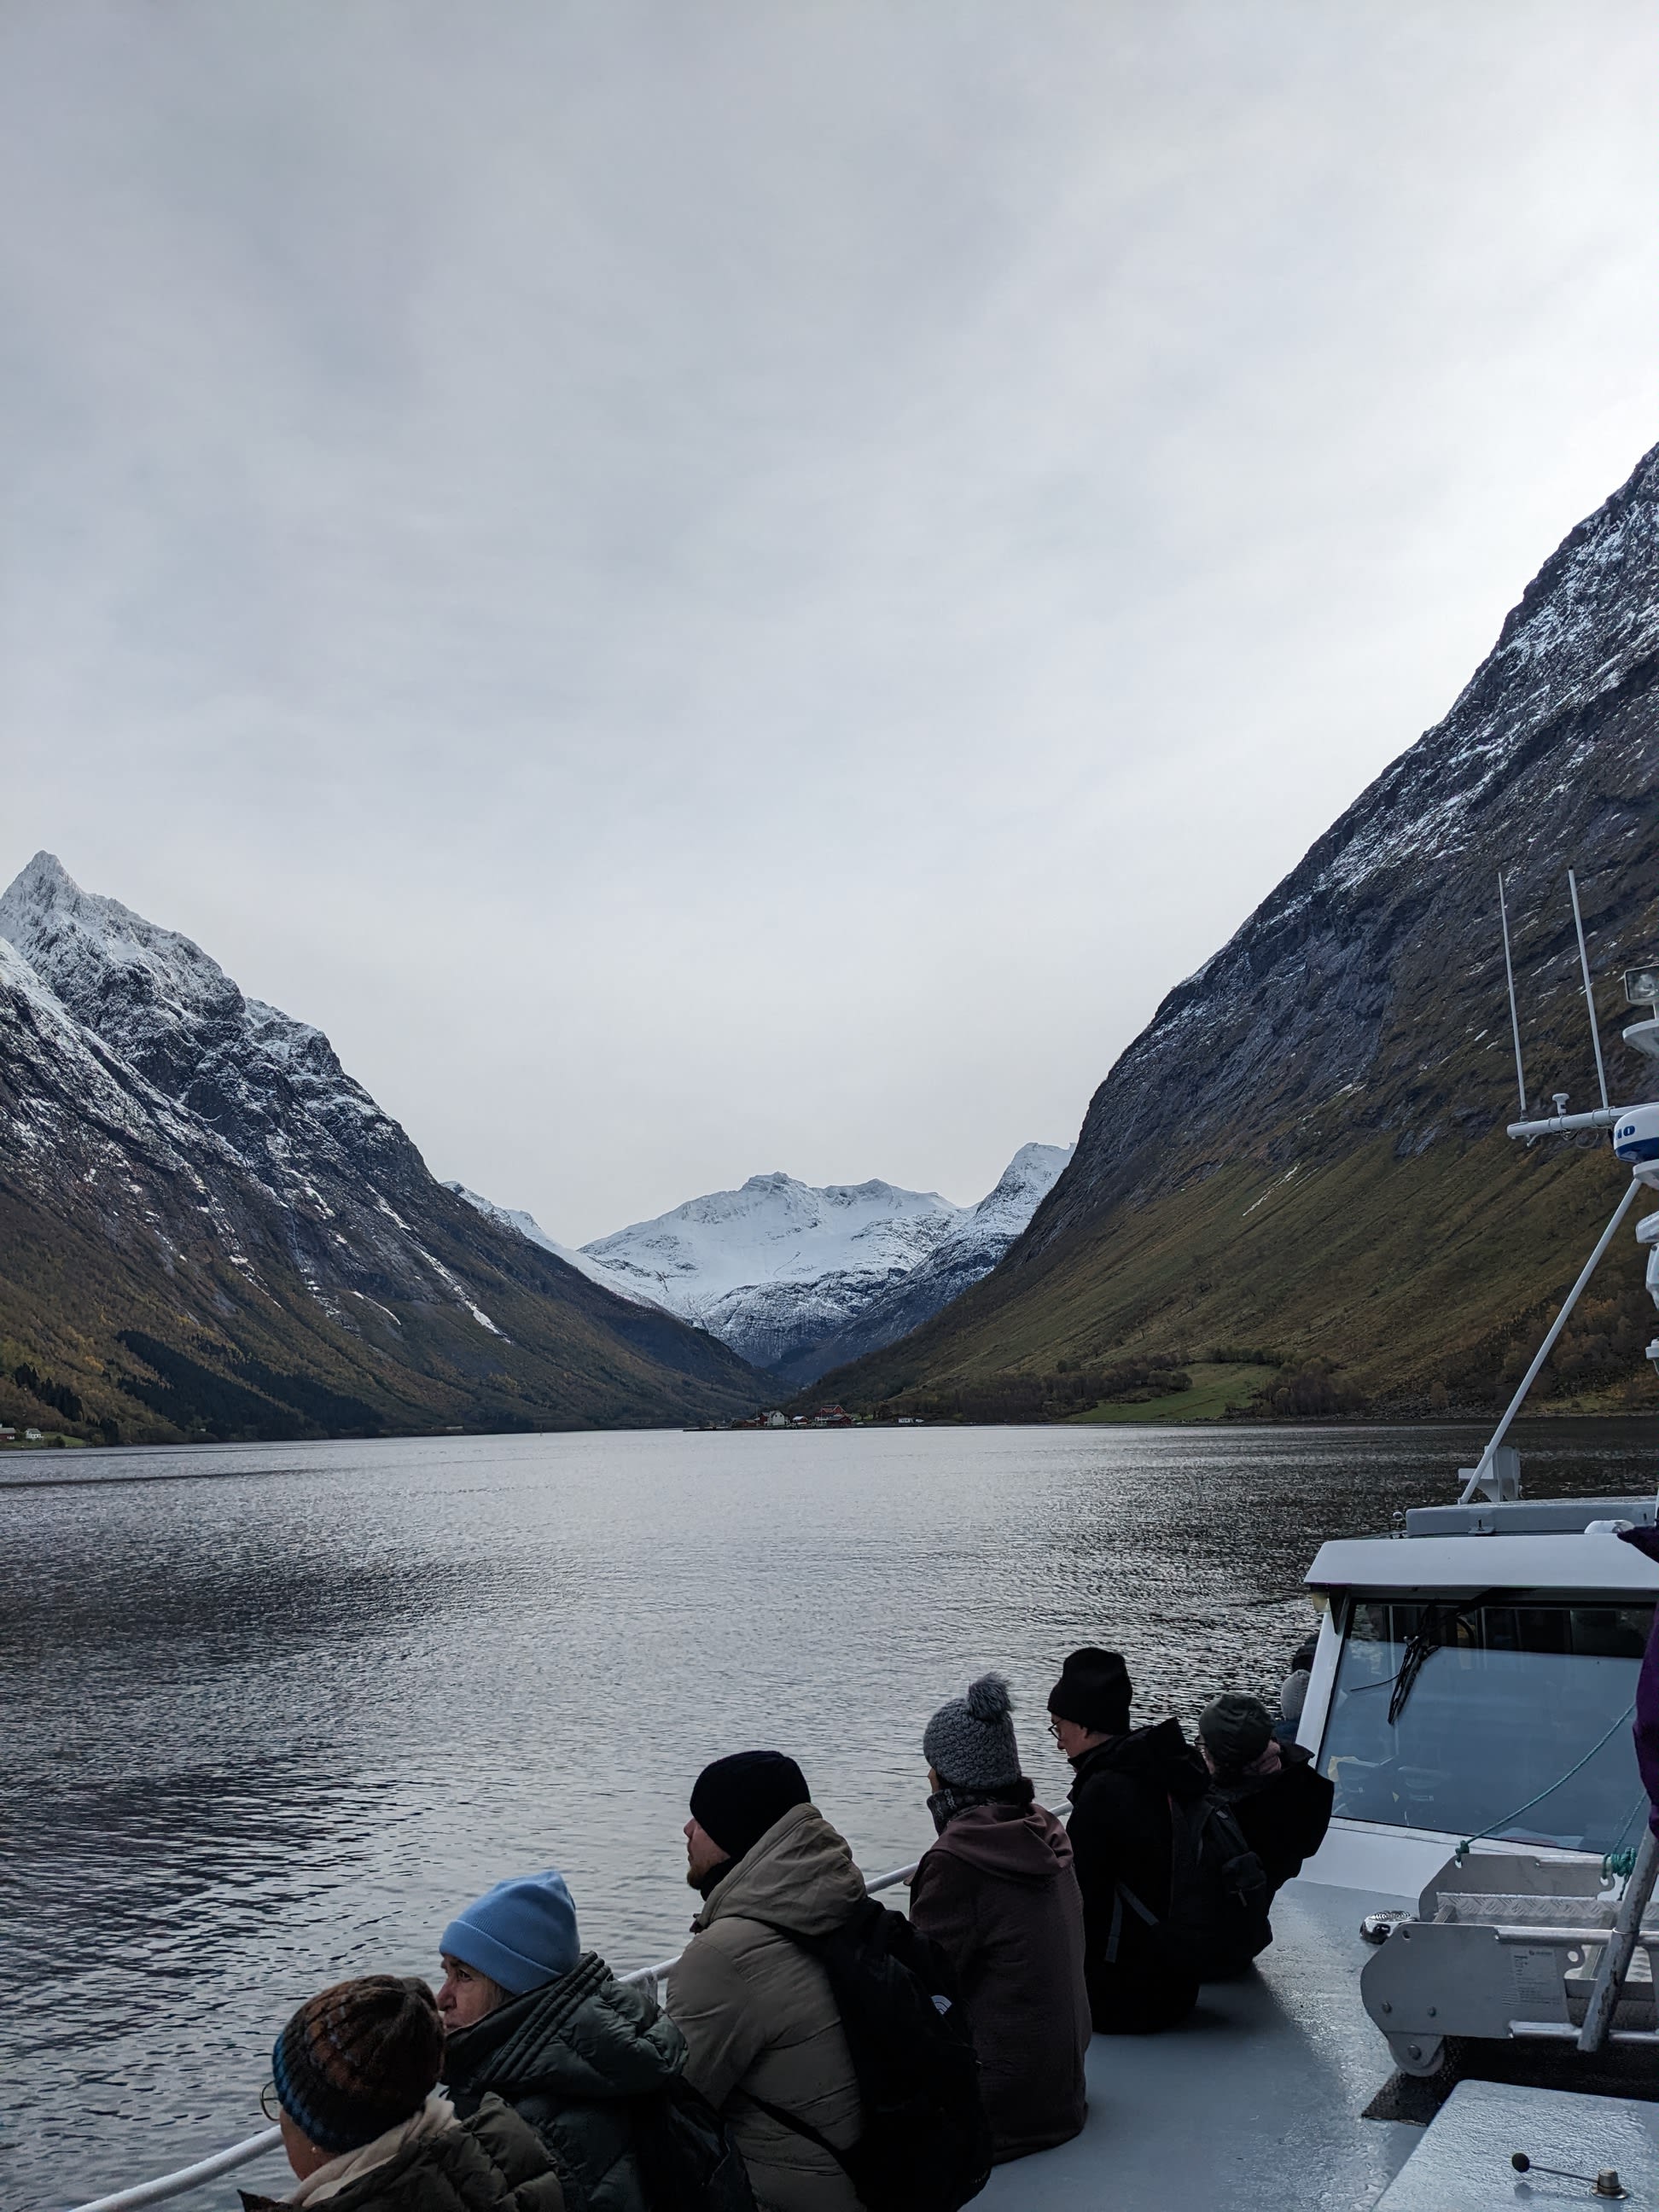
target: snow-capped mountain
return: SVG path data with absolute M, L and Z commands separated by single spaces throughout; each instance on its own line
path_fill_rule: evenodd
M 531 1427 L 621 1420 L 673 1420 L 752 1405 L 755 1379 L 706 1334 L 601 1286 L 589 1266 L 568 1264 L 480 1214 L 434 1180 L 409 1137 L 344 1071 L 323 1034 L 245 994 L 198 946 L 110 900 L 83 892 L 50 854 L 40 853 L 0 897 L 0 1334 L 25 1348 L 21 1365 L 82 1405 L 103 1434 L 268 1434 L 465 1424 Z
M 1021 1147 L 992 1191 L 973 1208 L 963 1209 L 948 1233 L 908 1272 L 875 1292 L 802 1358 L 779 1362 L 781 1377 L 801 1386 L 861 1356 L 892 1345 L 939 1312 L 992 1271 L 1018 1236 L 1071 1159 L 1073 1149 L 1035 1143 Z
M 851 1353 L 838 1349 L 850 1331 L 859 1331 L 860 1351 L 890 1341 L 994 1267 L 1067 1162 L 1067 1148 L 1030 1144 L 1022 1149 L 992 1192 L 975 1207 L 957 1207 L 938 1194 L 903 1190 L 883 1181 L 815 1188 L 781 1172 L 753 1176 L 738 1189 L 712 1193 L 584 1246 L 581 1252 L 619 1286 L 627 1285 L 712 1334 L 787 1386 L 803 1386 Z

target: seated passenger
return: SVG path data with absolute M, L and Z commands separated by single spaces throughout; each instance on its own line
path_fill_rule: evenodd
M 1200 1746 L 1212 1774 L 1215 1792 L 1230 1806 L 1246 1839 L 1261 1861 L 1273 1893 L 1297 1874 L 1304 1860 L 1318 1850 L 1329 1824 L 1334 1796 L 1333 1783 L 1317 1773 L 1305 1748 L 1275 1741 L 1267 1709 L 1259 1700 L 1243 1692 L 1224 1692 L 1205 1710 L 1199 1722 Z
M 1173 1836 L 1170 1801 L 1188 1804 L 1206 1796 L 1208 1776 L 1174 1717 L 1134 1730 L 1130 1727 L 1131 1680 L 1121 1654 L 1089 1646 L 1069 1656 L 1048 1701 L 1051 1731 L 1074 1770 L 1068 1833 L 1085 1910 L 1085 1975 L 1094 2028 L 1102 2033 L 1144 2033 L 1167 2029 L 1188 2015 L 1198 1998 L 1199 1978 L 1188 1946 L 1169 1925 Z
M 772 1750 L 738 1753 L 706 1766 L 692 1790 L 687 1837 L 687 1881 L 704 1899 L 688 1947 L 669 1980 L 667 2010 L 686 2039 L 685 2077 L 727 2118 L 758 2199 L 773 2212 L 859 2212 L 860 2201 L 835 2151 L 852 2148 L 862 2129 L 862 2112 L 852 2060 L 825 1969 L 790 1936 L 829 1935 L 854 1915 L 866 1893 L 848 1845 L 811 1803 L 807 1785 L 795 1761 Z
M 442 2062 L 443 2029 L 432 1992 L 422 1981 L 376 1974 L 331 1986 L 298 2008 L 276 2040 L 271 2086 L 287 2156 L 299 2185 L 281 2200 L 240 2193 L 247 2212 L 274 2212 L 274 2207 L 327 2203 L 331 2212 L 566 2212 L 557 2171 L 532 2129 L 493 2097 L 465 2123 L 436 2089 Z
M 1086 2112 L 1084 2058 L 1091 2030 L 1084 1966 L 1083 1909 L 1065 1827 L 1035 1800 L 1033 1784 L 1022 1776 L 1006 1683 L 988 1674 L 933 1715 L 923 1739 L 938 1841 L 923 1855 L 911 1884 L 910 1920 L 945 1951 L 954 1968 L 980 2062 L 981 2087 L 997 2163 L 1065 2142 L 1080 2132 Z
M 498 1884 L 449 1923 L 439 1943 L 445 1977 L 436 2001 L 448 2033 L 443 2076 L 458 2114 L 469 2118 L 494 2091 L 533 2126 L 587 2212 L 647 2212 L 652 2194 L 641 2172 L 641 2131 L 685 2060 L 684 2040 L 647 1990 L 619 1983 L 600 1957 L 580 1950 L 574 1908 L 562 1876 L 553 1871 Z
M 1310 1679 L 1310 1671 L 1295 1668 L 1285 1678 L 1279 1689 L 1278 1717 L 1273 1723 L 1272 1733 L 1275 1740 L 1283 1746 L 1296 1744 Z

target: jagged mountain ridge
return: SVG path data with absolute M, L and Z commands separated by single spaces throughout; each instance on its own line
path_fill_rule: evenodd
M 861 1348 L 887 1343 L 990 1270 L 1070 1157 L 1068 1148 L 1034 1144 L 1023 1146 L 991 1193 L 974 1206 L 957 1206 L 936 1193 L 908 1191 L 877 1179 L 857 1185 L 811 1187 L 781 1172 L 752 1176 L 738 1189 L 706 1194 L 663 1215 L 587 1243 L 580 1254 L 618 1288 L 630 1287 L 716 1336 L 784 1387 L 803 1386 L 842 1357 L 849 1341 Z
M 523 1427 L 671 1420 L 748 1407 L 759 1386 L 723 1347 L 666 1315 L 622 1298 L 469 1208 L 433 1179 L 404 1132 L 343 1071 L 323 1034 L 244 995 L 198 946 L 75 885 L 52 855 L 38 854 L 0 900 L 0 1225 L 8 1261 L 0 1291 L 0 1335 L 125 1435 L 309 1431 L 474 1424 Z
M 1659 843 L 1659 447 L 1547 561 L 1448 716 L 1382 773 L 1204 968 L 1172 990 L 1095 1092 L 1073 1161 L 996 1271 L 902 1346 L 834 1378 L 848 1400 L 865 1402 L 1131 1352 L 1268 1344 L 1286 1359 L 1336 1357 L 1382 1406 L 1484 1405 L 1520 1339 L 1577 1269 L 1587 1237 L 1618 1195 L 1604 1146 L 1565 1141 L 1521 1150 L 1503 1135 L 1516 1109 L 1494 878 L 1506 869 L 1533 1097 L 1559 1087 L 1589 1103 L 1594 1079 L 1565 873 L 1578 870 L 1610 1084 L 1639 1086 L 1644 1078 L 1620 1043 L 1620 964 L 1655 950 Z M 1607 1262 L 1612 1295 L 1635 1269 L 1623 1247 Z

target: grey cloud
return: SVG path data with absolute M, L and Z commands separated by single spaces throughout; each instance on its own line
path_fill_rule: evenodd
M 771 1165 L 818 1181 L 876 1175 L 969 1197 L 1025 1139 L 1068 1139 L 1092 1085 L 1168 984 L 1205 957 L 1381 764 L 1446 708 L 1540 557 L 1650 441 L 1647 98 L 1659 27 L 1636 4 L 1375 5 L 753 5 L 106 7 L 23 0 L 0 21 L 0 385 L 10 487 L 0 532 L 0 703 L 8 786 L 0 871 L 49 844 L 80 878 L 196 935 L 251 988 L 320 1024 L 434 1164 L 579 1241 Z

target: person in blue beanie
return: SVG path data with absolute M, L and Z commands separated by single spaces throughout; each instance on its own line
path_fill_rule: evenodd
M 653 2212 L 663 2201 L 653 2114 L 676 2086 L 686 2055 L 684 2040 L 647 1990 L 620 1984 L 600 1957 L 580 1948 L 574 1905 L 562 1875 L 552 1870 L 500 1882 L 455 1917 L 439 1939 L 444 1978 L 437 2002 L 447 2031 L 444 2077 L 455 2111 L 465 2120 L 493 2092 L 533 2127 L 566 2178 L 567 2193 L 587 2212 Z

